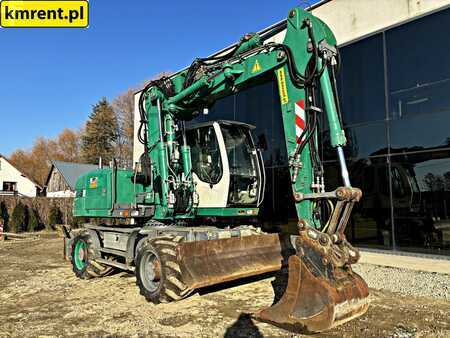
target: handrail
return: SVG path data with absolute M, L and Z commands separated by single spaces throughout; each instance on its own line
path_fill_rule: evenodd
M 0 196 L 14 196 L 23 197 L 27 197 L 26 195 L 22 194 L 17 191 L 10 191 L 0 190 Z

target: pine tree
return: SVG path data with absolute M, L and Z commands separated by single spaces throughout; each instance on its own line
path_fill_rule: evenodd
M 24 231 L 26 231 L 28 226 L 28 209 L 25 205 L 20 202 L 18 202 L 13 210 L 11 217 L 10 224 L 10 231 L 13 232 L 18 233 Z
M 30 207 L 29 214 L 28 231 L 32 231 L 31 232 L 35 231 L 39 229 L 39 216 L 36 210 L 37 209 L 31 208 Z
M 4 228 L 3 231 L 8 233 L 9 215 L 6 204 L 3 200 L 0 204 L 0 218 L 3 219 L 4 224 L 3 227 Z
M 82 138 L 82 148 L 81 150 L 84 161 L 88 163 L 96 163 L 101 156 L 105 164 L 114 157 L 115 144 L 118 136 L 118 124 L 117 117 L 112 107 L 107 100 L 104 98 L 93 106 L 93 110 L 89 117 Z
M 62 213 L 60 209 L 55 205 L 52 205 L 49 212 L 48 223 L 48 227 L 46 227 L 50 230 L 54 230 L 55 229 L 55 225 L 64 223 L 63 222 L 62 217 Z

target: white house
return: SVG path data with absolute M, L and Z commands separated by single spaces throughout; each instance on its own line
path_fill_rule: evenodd
M 7 158 L 0 154 L 0 195 L 21 195 L 29 197 L 35 197 L 41 190 L 41 186 L 21 172 L 8 161 Z

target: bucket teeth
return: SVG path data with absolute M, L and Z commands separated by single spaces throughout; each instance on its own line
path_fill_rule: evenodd
M 318 246 L 307 238 L 300 236 L 297 240 L 297 254 L 289 257 L 289 275 L 287 287 L 279 302 L 272 306 L 256 313 L 255 318 L 282 327 L 299 332 L 320 332 L 344 323 L 365 313 L 368 308 L 368 287 L 362 278 L 351 270 L 348 265 L 338 266 L 332 260 L 327 258 L 332 251 L 338 249 L 331 245 L 326 248 Z

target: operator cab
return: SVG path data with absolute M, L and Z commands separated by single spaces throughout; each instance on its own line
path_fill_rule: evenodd
M 260 151 L 255 147 L 250 131 L 256 127 L 241 122 L 220 120 L 198 124 L 186 130 L 187 143 L 191 148 L 193 179 L 196 185 L 196 191 L 200 197 L 198 208 L 247 207 L 258 207 L 263 200 L 265 181 L 263 162 Z

